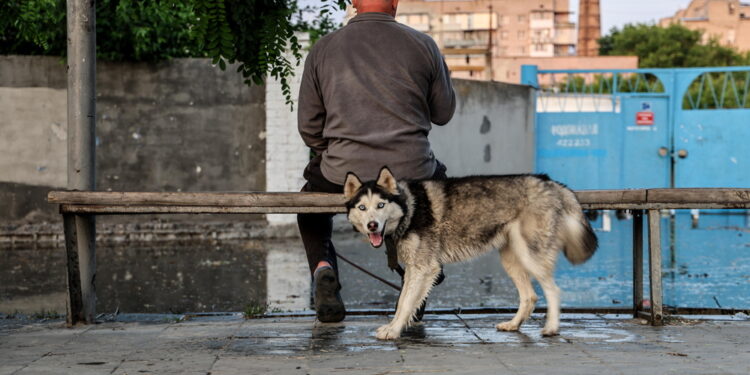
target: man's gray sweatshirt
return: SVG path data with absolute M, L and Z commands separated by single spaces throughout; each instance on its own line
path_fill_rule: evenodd
M 326 180 L 342 185 L 348 172 L 354 172 L 363 180 L 374 180 L 381 166 L 388 166 L 398 179 L 414 179 L 429 178 L 435 172 L 436 162 L 427 137 L 433 123 L 441 126 L 450 120 L 455 110 L 455 97 L 447 67 L 435 42 L 427 35 L 396 22 L 393 16 L 383 13 L 363 13 L 353 18 L 348 25 L 321 38 L 312 48 L 305 62 L 299 97 L 298 112 L 298 129 L 305 143 L 322 157 L 321 170 Z

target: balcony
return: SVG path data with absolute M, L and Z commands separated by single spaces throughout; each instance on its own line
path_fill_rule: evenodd
M 551 19 L 532 19 L 530 22 L 530 28 L 533 29 L 543 29 L 547 28 L 551 29 L 555 26 L 554 21 Z
M 447 49 L 452 48 L 477 48 L 477 47 L 486 49 L 489 43 L 489 41 L 485 39 L 446 39 L 443 43 L 443 47 Z

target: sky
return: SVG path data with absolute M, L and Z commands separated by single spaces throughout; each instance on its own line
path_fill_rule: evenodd
M 616 27 L 620 28 L 627 23 L 642 23 L 657 22 L 661 18 L 674 15 L 677 10 L 686 8 L 691 0 L 600 0 L 600 5 L 602 28 L 602 35 L 606 34 L 612 27 Z M 569 0 L 570 7 L 573 12 L 574 22 L 577 22 L 578 0 Z
M 686 8 L 691 0 L 600 0 L 602 31 L 602 35 L 606 34 L 612 27 L 616 27 L 621 28 L 624 24 L 631 23 L 640 23 L 657 22 L 660 18 L 673 15 L 679 8 Z M 571 11 L 574 12 L 572 16 L 572 21 L 577 23 L 578 0 L 569 0 Z M 299 0 L 300 4 L 317 4 L 320 0 Z M 343 12 L 337 12 L 337 21 L 342 21 L 344 13 Z

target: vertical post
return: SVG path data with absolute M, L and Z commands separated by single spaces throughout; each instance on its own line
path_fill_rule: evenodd
M 66 279 L 67 283 L 68 297 L 66 301 L 67 309 L 67 325 L 71 327 L 84 320 L 82 308 L 80 275 L 78 257 L 78 252 L 76 231 L 75 216 L 70 214 L 63 214 L 66 255 L 67 275 Z
M 648 209 L 649 229 L 649 252 L 650 288 L 651 310 L 651 324 L 655 326 L 662 326 L 663 312 L 663 305 L 662 301 L 663 297 L 662 288 L 662 257 L 661 250 L 660 213 L 658 209 Z
M 95 43 L 95 0 L 67 0 L 67 27 L 68 39 L 67 52 L 68 74 L 67 78 L 68 126 L 68 189 L 74 190 L 95 191 Z M 78 299 L 73 293 L 80 293 L 81 309 L 81 316 L 86 323 L 94 323 L 96 298 L 94 284 L 96 271 L 95 250 L 94 242 L 95 236 L 95 222 L 93 216 L 77 215 L 68 219 L 69 223 L 66 227 L 66 235 L 72 236 L 65 242 L 74 244 L 77 249 L 77 262 L 79 271 L 80 291 L 69 289 L 69 303 Z M 75 314 L 76 305 L 70 305 L 71 312 Z M 68 319 L 76 319 L 74 315 Z
M 535 65 L 521 65 L 521 84 L 531 86 L 535 88 L 539 88 L 538 79 L 538 67 Z
M 634 210 L 633 213 L 633 275 L 633 313 L 635 318 L 637 318 L 639 312 L 642 308 L 643 296 L 643 210 Z

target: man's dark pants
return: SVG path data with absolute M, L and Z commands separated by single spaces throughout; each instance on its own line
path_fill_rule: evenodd
M 332 234 L 332 219 L 335 214 L 298 214 L 297 219 L 301 237 L 306 251 L 311 274 L 315 270 L 319 261 L 328 261 L 337 271 L 336 252 L 331 240 Z M 321 157 L 315 157 L 307 166 L 303 175 L 307 182 L 301 191 L 306 192 L 343 193 L 343 186 L 328 181 L 322 174 L 320 167 Z M 446 167 L 439 161 L 436 170 L 431 179 L 446 179 Z

